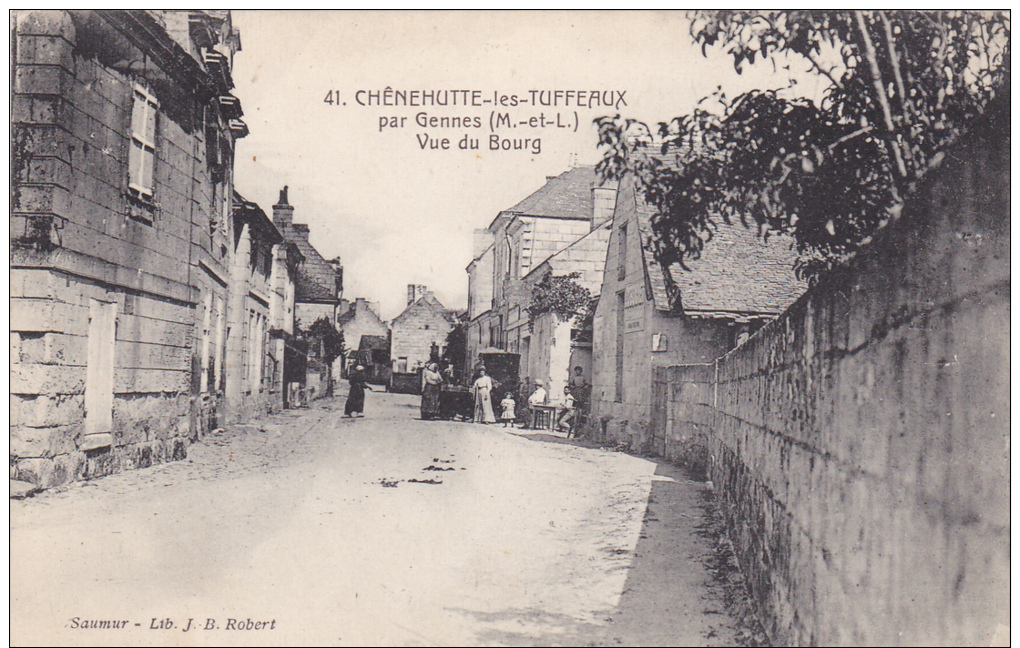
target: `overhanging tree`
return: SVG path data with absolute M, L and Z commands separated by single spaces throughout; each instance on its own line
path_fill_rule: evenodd
M 996 95 L 1010 92 L 1010 20 L 1008 12 L 922 11 L 756 11 L 748 12 L 692 12 L 690 35 L 702 48 L 719 47 L 732 57 L 737 72 L 762 61 L 787 65 L 799 57 L 830 83 L 818 102 L 794 96 L 791 90 L 755 90 L 730 99 L 720 90 L 703 100 L 692 113 L 652 127 L 619 116 L 596 119 L 604 156 L 597 169 L 604 179 L 620 179 L 630 171 L 658 213 L 652 220 L 656 257 L 665 264 L 698 258 L 719 220 L 756 225 L 761 233 L 782 232 L 793 236 L 801 256 L 795 268 L 800 276 L 813 280 L 825 269 L 852 255 L 881 225 L 897 215 L 907 194 Z
M 313 322 L 308 330 L 307 335 L 321 352 L 320 358 L 327 366 L 331 367 L 336 358 L 344 354 L 345 349 L 343 333 L 337 330 L 330 319 L 325 316 L 321 316 Z
M 543 314 L 553 312 L 563 321 L 574 319 L 580 329 L 586 319 L 590 322 L 589 312 L 594 310 L 593 303 L 594 299 L 590 291 L 577 281 L 580 277 L 580 272 L 572 272 L 561 276 L 545 275 L 534 287 L 527 310 L 529 314 L 529 327 L 533 330 L 534 323 Z

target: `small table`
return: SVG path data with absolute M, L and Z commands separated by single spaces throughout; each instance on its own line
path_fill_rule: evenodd
M 536 429 L 546 429 L 550 431 L 554 431 L 558 411 L 561 407 L 554 405 L 536 405 L 532 407 L 535 412 L 534 425 Z

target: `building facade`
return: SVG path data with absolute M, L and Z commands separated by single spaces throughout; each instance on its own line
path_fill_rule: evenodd
M 520 374 L 524 382 L 542 380 L 552 402 L 559 402 L 565 398 L 564 389 L 575 374 L 575 369 L 580 367 L 582 377 L 590 384 L 592 364 L 592 339 L 589 331 L 584 331 L 579 327 L 578 316 L 563 317 L 554 312 L 543 313 L 529 321 L 526 310 L 525 321 L 507 333 L 510 339 L 520 339 Z M 612 220 L 603 220 L 595 229 L 541 263 L 523 278 L 529 298 L 545 277 L 566 277 L 577 274 L 574 283 L 588 290 L 596 298 L 601 290 L 608 246 L 612 230 Z
M 392 372 L 391 391 L 409 391 L 413 393 L 420 389 L 416 373 L 431 359 L 438 359 L 444 353 L 447 337 L 454 325 L 458 321 L 456 313 L 445 308 L 430 291 L 418 291 L 415 286 L 409 286 L 409 298 L 418 294 L 422 295 L 408 304 L 404 311 L 392 321 L 390 355 Z
M 273 206 L 273 223 L 282 235 L 284 241 L 297 247 L 303 260 L 295 278 L 295 302 L 294 311 L 295 325 L 305 332 L 319 319 L 324 318 L 335 327 L 343 289 L 343 270 L 339 257 L 328 262 L 309 241 L 309 225 L 294 222 L 294 206 L 289 203 L 288 187 L 284 187 L 280 192 L 278 203 Z M 332 393 L 333 378 L 331 366 L 323 360 L 321 344 L 311 343 L 305 351 L 295 351 L 305 354 L 304 363 L 305 368 L 300 386 L 288 385 L 288 389 L 302 389 L 306 402 Z
M 378 338 L 388 339 L 389 328 L 386 322 L 379 317 L 378 305 L 363 298 L 356 298 L 352 303 L 344 299 L 340 305 L 337 321 L 337 328 L 343 334 L 346 351 L 346 356 L 343 362 L 334 367 L 334 377 L 339 378 L 345 376 L 352 363 L 357 361 L 357 353 L 362 350 L 361 340 L 366 336 L 374 336 L 372 350 L 379 351 Z M 387 342 L 387 352 L 386 365 L 389 363 Z
M 13 29 L 11 272 L 11 478 L 45 486 L 184 457 L 187 443 L 219 424 L 222 417 L 226 332 L 232 240 L 233 153 L 235 140 L 247 134 L 238 100 L 230 94 L 232 57 L 241 44 L 228 11 L 26 11 L 15 13 Z
M 591 420 L 596 436 L 641 449 L 648 440 L 651 412 L 653 371 L 655 367 L 711 362 L 743 342 L 751 334 L 780 313 L 808 288 L 792 272 L 796 254 L 788 237 L 772 235 L 767 242 L 739 224 L 720 223 L 698 260 L 687 261 L 689 272 L 676 265 L 665 267 L 653 260 L 651 222 L 654 210 L 643 200 L 632 175 L 621 182 L 609 244 L 601 293 L 594 320 Z
M 474 233 L 473 261 L 467 266 L 468 282 L 468 300 L 466 318 L 467 353 L 465 355 L 465 365 L 459 368 L 461 375 L 471 376 L 473 367 L 478 363 L 478 355 L 481 350 L 489 346 L 495 346 L 491 336 L 492 328 L 490 324 L 493 312 L 493 233 L 486 229 L 477 229 Z
M 562 276 L 575 271 L 581 273 L 580 282 L 598 295 L 609 232 L 605 225 L 611 220 L 615 202 L 615 185 L 600 186 L 593 167 L 577 166 L 557 176 L 547 177 L 545 185 L 514 206 L 501 212 L 486 229 L 476 234 L 476 250 L 483 243 L 488 243 L 469 266 L 469 301 L 468 356 L 471 370 L 475 368 L 479 354 L 489 348 L 520 354 L 520 379 L 555 381 L 561 394 L 574 351 L 578 351 L 576 360 L 587 372 L 591 354 L 579 352 L 588 343 L 575 339 L 571 342 L 571 322 L 558 320 L 553 314 L 544 315 L 538 322 L 531 322 L 528 312 L 534 286 L 546 275 Z
M 287 343 L 293 343 L 295 302 L 295 279 L 303 263 L 303 257 L 296 245 L 287 243 L 260 206 L 235 193 L 234 219 L 235 243 L 231 281 L 230 335 L 227 340 L 226 403 L 227 423 L 242 422 L 267 413 L 278 412 L 286 405 L 284 375 Z

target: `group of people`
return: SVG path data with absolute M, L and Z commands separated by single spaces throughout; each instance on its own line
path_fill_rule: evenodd
M 558 408 L 558 417 L 555 423 L 557 429 L 571 434 L 577 422 L 577 408 L 586 401 L 588 385 L 583 376 L 582 367 L 575 367 L 575 374 L 564 388 L 564 400 Z M 475 405 L 473 419 L 475 423 L 497 423 L 492 403 L 493 382 L 482 366 L 472 386 L 472 393 Z M 539 407 L 548 405 L 549 397 L 542 380 L 535 380 L 535 389 L 527 398 L 526 428 L 535 428 Z M 499 404 L 501 410 L 500 419 L 506 427 L 512 426 L 518 419 L 517 404 L 512 390 L 507 390 Z
M 564 399 L 559 405 L 555 427 L 570 434 L 577 423 L 577 409 L 586 402 L 589 386 L 583 377 L 582 367 L 575 367 L 575 374 L 564 388 Z M 444 378 L 437 362 L 429 362 L 421 370 L 421 419 L 426 420 L 440 418 L 441 395 Z M 485 367 L 480 367 L 471 388 L 471 393 L 474 404 L 473 419 L 475 423 L 493 424 L 497 422 L 493 404 L 493 394 L 496 384 L 487 373 Z M 350 387 L 345 408 L 345 417 L 363 416 L 366 389 L 372 390 L 367 384 L 363 366 L 358 364 L 348 377 Z M 539 408 L 548 405 L 549 397 L 542 380 L 535 380 L 535 390 L 527 397 L 527 410 L 525 416 L 525 428 L 535 428 Z M 519 418 L 518 407 L 513 390 L 507 390 L 499 403 L 500 411 L 499 419 L 506 427 L 513 426 Z

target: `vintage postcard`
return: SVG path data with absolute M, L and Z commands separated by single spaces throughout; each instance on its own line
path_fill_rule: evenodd
M 10 640 L 13 645 L 1009 645 L 1010 15 L 1009 11 L 463 11 L 19 10 L 10 11 Z

